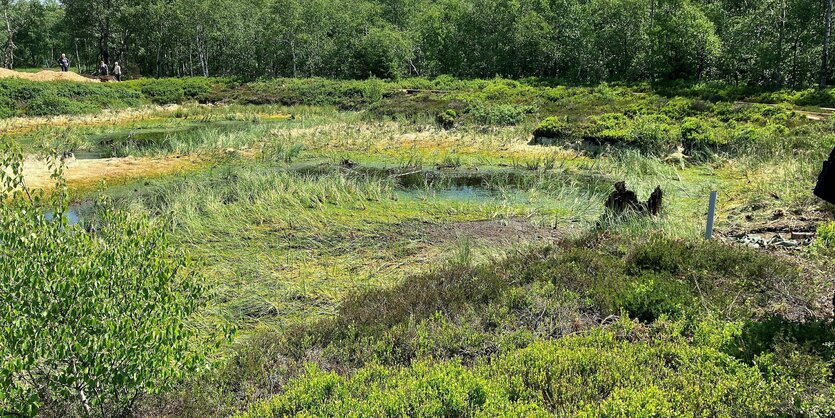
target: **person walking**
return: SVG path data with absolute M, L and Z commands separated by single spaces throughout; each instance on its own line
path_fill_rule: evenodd
M 114 62 L 113 74 L 116 80 L 117 81 L 121 82 L 122 80 L 122 70 L 120 65 L 119 62 Z
M 68 59 L 64 53 L 62 53 L 58 61 L 59 64 L 62 72 L 68 72 L 70 64 L 70 63 Z
M 101 76 L 108 76 L 109 74 L 109 70 L 107 64 L 102 60 L 99 65 L 98 68 L 98 75 Z

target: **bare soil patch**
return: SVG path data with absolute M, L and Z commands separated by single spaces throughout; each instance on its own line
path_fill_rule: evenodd
M 166 174 L 188 169 L 199 163 L 199 158 L 192 156 L 172 156 L 152 158 L 148 157 L 138 158 L 134 157 L 93 159 L 67 159 L 64 177 L 70 186 L 77 187 L 94 186 L 102 180 L 111 181 Z M 50 176 L 51 172 L 46 161 L 31 158 L 24 161 L 24 176 L 28 187 L 48 189 L 52 187 L 54 183 Z
M 425 231 L 425 239 L 433 243 L 457 240 L 469 240 L 487 244 L 508 243 L 527 241 L 555 241 L 565 237 L 573 231 L 572 227 L 557 229 L 539 226 L 525 219 L 519 218 L 485 220 L 432 224 L 428 225 Z

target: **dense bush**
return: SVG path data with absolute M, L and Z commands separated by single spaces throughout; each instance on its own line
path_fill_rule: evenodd
M 11 117 L 16 115 L 18 111 L 16 103 L 12 98 L 4 96 L 0 96 L 0 119 L 5 118 Z
M 396 88 L 395 84 L 376 79 L 361 81 L 345 81 L 322 79 L 275 79 L 267 81 L 255 82 L 247 85 L 235 93 L 237 100 L 247 103 L 256 104 L 313 105 L 330 105 L 345 109 L 357 110 L 378 102 L 387 94 Z
M 835 252 L 835 221 L 827 222 L 822 223 L 818 226 L 813 248 L 823 251 L 830 251 Z
M 44 116 L 67 115 L 89 113 L 101 109 L 93 105 L 87 103 L 74 101 L 64 97 L 49 95 L 43 95 L 32 100 L 26 105 L 25 114 L 32 116 Z
M 466 368 L 455 362 L 431 363 L 418 362 L 406 368 L 365 367 L 348 378 L 310 366 L 302 376 L 291 381 L 284 393 L 252 408 L 240 418 L 259 418 L 304 415 L 323 416 L 384 416 L 399 415 L 422 416 L 581 416 L 585 417 L 638 416 L 771 416 L 800 413 L 811 406 L 793 377 L 774 368 L 763 372 L 774 360 L 767 357 L 760 358 L 760 367 L 749 366 L 709 346 L 692 345 L 672 332 L 661 332 L 647 341 L 640 341 L 641 330 L 630 323 L 622 323 L 610 331 L 596 331 L 586 336 L 569 336 L 556 341 L 538 342 L 523 349 L 510 352 L 489 363 Z M 835 408 L 833 400 L 824 398 L 813 400 L 824 415 Z M 816 383 L 825 389 L 827 382 L 820 380 Z
M 540 138 L 559 139 L 564 139 L 570 137 L 572 133 L 570 126 L 569 126 L 566 118 L 554 117 L 548 117 L 539 124 L 533 133 L 534 137 Z
M 593 116 L 589 118 L 587 130 L 585 130 L 584 137 L 606 143 L 615 143 L 625 141 L 627 137 L 630 120 L 627 116 L 621 113 L 608 113 L 597 116 Z
M 650 155 L 660 155 L 668 153 L 673 150 L 680 142 L 680 132 L 671 119 L 662 115 L 649 115 L 645 116 L 639 116 L 633 119 L 626 138 L 626 145 L 636 148 Z
M 146 78 L 134 80 L 130 80 L 119 84 L 138 92 L 150 91 L 152 95 L 158 95 L 162 97 L 167 95 L 180 96 L 187 99 L 196 99 L 209 92 L 216 87 L 221 87 L 229 85 L 230 81 L 222 78 L 185 77 L 187 78 L 170 78 L 160 79 Z
M 436 115 L 436 123 L 445 129 L 450 129 L 454 127 L 457 121 L 458 117 L 458 112 L 453 109 L 448 109 Z
M 467 110 L 470 117 L 475 123 L 480 125 L 503 126 L 509 126 L 519 124 L 529 115 L 535 112 L 535 107 L 528 105 L 502 104 L 490 104 L 482 102 L 475 102 L 470 104 Z
M 142 93 L 154 103 L 159 104 L 174 104 L 182 102 L 184 100 L 185 96 L 184 90 L 180 84 L 169 80 L 161 80 L 157 82 L 147 84 L 141 88 Z
M 78 83 L 61 81 L 55 82 L 39 82 L 16 79 L 1 79 L 0 84 L 0 117 L 8 117 L 17 115 L 48 116 L 67 114 L 76 114 L 96 112 L 104 108 L 118 108 L 137 105 L 142 103 L 141 94 L 131 89 L 121 85 L 101 83 Z
M 66 201 L 59 196 L 65 190 L 59 181 L 56 195 L 47 200 L 41 193 L 26 191 L 21 174 L 22 156 L 4 151 L 0 165 L 0 199 L 5 202 L 0 208 L 0 275 L 0 294 L 3 301 L 0 317 L 4 325 L 0 329 L 0 416 L 33 416 L 44 406 L 84 416 L 126 416 L 142 393 L 159 393 L 200 366 L 202 356 L 194 349 L 195 333 L 185 322 L 199 308 L 203 292 L 185 257 L 173 249 L 164 228 L 154 222 L 110 210 L 102 212 L 94 234 L 68 222 Z

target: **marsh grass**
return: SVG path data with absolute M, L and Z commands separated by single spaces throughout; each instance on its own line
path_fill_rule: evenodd
M 228 320 L 242 331 L 227 370 L 234 375 L 217 377 L 232 414 L 243 402 L 278 391 L 306 360 L 345 374 L 371 363 L 408 368 L 413 361 L 459 361 L 467 367 L 544 339 L 559 338 L 595 327 L 612 315 L 665 324 L 665 317 L 710 314 L 725 319 L 772 313 L 811 300 L 821 284 L 798 275 L 802 265 L 747 250 L 701 241 L 709 191 L 720 191 L 719 227 L 738 226 L 735 212 L 753 204 L 768 212 L 782 207 L 821 209 L 808 193 L 821 161 L 835 143 L 832 124 L 803 124 L 793 119 L 785 137 L 767 135 L 728 152 L 715 145 L 705 154 L 673 162 L 638 147 L 605 146 L 595 155 L 582 149 L 528 145 L 538 120 L 521 107 L 487 108 L 490 100 L 518 100 L 531 92 L 493 88 L 456 97 L 480 102 L 480 112 L 463 118 L 491 120 L 486 125 L 462 123 L 449 130 L 437 127 L 434 113 L 380 114 L 382 110 L 342 111 L 333 106 L 178 106 L 111 118 L 66 118 L 43 122 L 41 127 L 8 135 L 31 149 L 84 151 L 111 156 L 205 155 L 206 166 L 191 172 L 143 180 L 103 190 L 118 206 L 167 220 L 178 244 L 188 249 L 212 284 L 212 309 L 194 325 Z M 576 128 L 600 112 L 627 112 L 630 118 L 648 113 L 680 120 L 690 108 L 654 98 L 637 98 L 624 88 L 603 86 L 592 90 L 549 89 L 536 98 L 539 111 L 567 115 L 566 124 Z M 444 230 L 473 222 L 522 222 L 560 232 L 578 232 L 554 246 L 523 236 L 508 244 Z M 656 186 L 663 188 L 665 208 L 659 217 L 604 217 L 603 205 L 615 182 L 622 181 L 644 201 Z M 667 146 L 669 138 L 657 136 L 674 126 L 642 126 L 642 134 Z M 727 106 L 731 118 L 746 113 Z M 695 322 L 682 322 L 674 327 L 699 327 Z M 733 298 L 742 290 L 744 302 Z M 739 355 L 752 362 L 754 354 Z

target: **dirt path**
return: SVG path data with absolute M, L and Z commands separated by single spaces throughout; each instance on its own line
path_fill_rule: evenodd
M 834 109 L 822 107 L 819 107 L 820 111 L 809 111 L 805 110 L 793 109 L 793 111 L 804 116 L 810 120 L 820 121 L 825 120 L 830 116 L 831 116 Z M 777 104 L 763 103 L 750 102 L 744 101 L 735 101 L 734 103 L 748 106 L 755 105 L 762 105 L 772 107 L 778 106 Z
M 172 173 L 191 169 L 197 166 L 202 160 L 195 156 L 168 156 L 166 157 L 138 157 L 91 159 L 70 159 L 66 161 L 64 176 L 70 187 L 75 188 L 95 187 L 102 179 L 109 182 L 122 181 L 138 178 Z M 24 176 L 29 188 L 42 188 L 47 189 L 52 187 L 53 183 L 47 162 L 39 159 L 29 158 L 24 163 Z
M 497 244 L 502 243 L 507 244 L 530 240 L 543 241 L 555 241 L 566 237 L 577 230 L 570 226 L 559 229 L 549 228 L 542 226 L 538 226 L 528 220 L 520 218 L 512 218 L 510 219 L 500 219 L 432 224 L 425 229 L 426 238 L 430 243 L 447 242 L 461 240 L 468 240 L 482 243 Z

